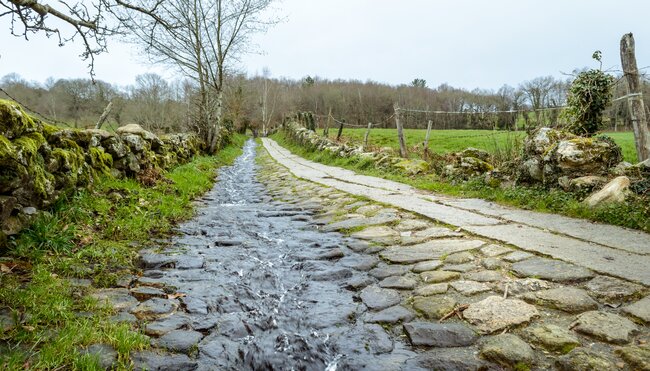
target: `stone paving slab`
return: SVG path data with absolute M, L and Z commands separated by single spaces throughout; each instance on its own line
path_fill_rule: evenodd
M 373 177 L 358 175 L 351 171 L 320 164 L 298 157 L 268 138 L 262 138 L 264 146 L 272 157 L 296 176 L 379 202 L 392 205 L 451 225 L 458 226 L 469 232 L 504 242 L 525 250 L 546 255 L 603 273 L 641 283 L 650 287 L 650 238 L 649 234 L 613 226 L 597 224 L 582 220 L 509 208 L 474 199 L 458 199 L 430 194 L 399 183 Z
M 385 249 L 380 255 L 384 259 L 396 263 L 408 264 L 440 259 L 442 257 L 453 253 L 470 250 L 478 248 L 485 243 L 479 240 L 468 240 L 444 239 L 442 240 L 435 240 L 417 245 L 404 247 L 398 246 Z
M 607 246 L 639 254 L 650 255 L 650 234 L 625 228 L 578 219 L 568 217 L 560 215 L 535 212 L 526 210 L 516 210 L 488 201 L 477 199 L 456 199 L 454 200 L 441 200 L 440 202 L 446 205 L 474 212 L 515 222 L 526 225 L 548 230 L 584 240 L 591 241 Z
M 514 245 L 526 250 L 551 256 L 595 271 L 600 273 L 607 274 L 644 284 L 650 287 L 650 260 L 650 256 L 636 254 L 555 234 L 532 227 L 514 224 L 495 226 L 473 226 L 463 227 L 466 231 Z

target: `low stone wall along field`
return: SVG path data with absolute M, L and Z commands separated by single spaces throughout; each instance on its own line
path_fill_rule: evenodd
M 42 122 L 30 116 L 16 103 L 0 99 L 0 247 L 6 242 L 8 236 L 14 235 L 27 226 L 40 209 L 46 209 L 62 197 L 81 187 L 87 187 L 100 177 L 147 177 L 148 172 L 157 172 L 188 161 L 203 150 L 204 144 L 195 134 L 173 134 L 159 137 L 135 124 L 120 127 L 114 134 L 104 130 L 92 129 L 81 130 L 60 128 Z

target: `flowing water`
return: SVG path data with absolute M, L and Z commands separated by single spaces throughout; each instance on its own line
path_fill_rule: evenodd
M 414 354 L 406 345 L 379 325 L 363 323 L 362 317 L 366 310 L 356 291 L 345 288 L 348 282 L 370 280 L 366 272 L 376 258 L 354 252 L 347 246 L 354 242 L 338 233 L 322 233 L 313 222 L 318 205 L 307 202 L 285 203 L 271 199 L 267 188 L 256 180 L 257 171 L 255 142 L 250 140 L 233 166 L 221 168 L 217 184 L 200 202 L 198 215 L 192 220 L 180 226 L 181 236 L 172 239 L 172 249 L 165 253 L 174 255 L 176 263 L 174 268 L 144 271 L 146 276 L 162 279 L 187 296 L 181 298 L 182 307 L 191 321 L 191 327 L 204 335 L 198 346 L 198 369 L 311 370 L 378 369 L 396 369 Z

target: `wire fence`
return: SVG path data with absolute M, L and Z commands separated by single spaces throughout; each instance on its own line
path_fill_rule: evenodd
M 13 96 L 4 89 L 0 87 L 0 92 L 2 93 L 10 99 L 14 101 L 19 104 L 22 108 L 35 115 L 39 117 L 44 121 L 51 124 L 58 125 L 63 125 L 67 127 L 72 127 L 71 125 L 63 121 L 58 120 L 47 116 L 31 108 L 23 102 L 20 101 Z

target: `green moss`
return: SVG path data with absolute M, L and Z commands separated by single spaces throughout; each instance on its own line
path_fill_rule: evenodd
M 0 164 L 4 166 L 7 163 L 16 160 L 16 151 L 13 144 L 3 135 L 0 135 Z
M 0 100 L 0 133 L 10 139 L 23 135 L 25 133 L 33 132 L 38 130 L 39 126 L 17 103 L 6 100 Z
M 24 162 L 22 163 L 27 166 L 31 165 L 27 162 L 34 160 L 33 159 L 37 154 L 39 150 L 46 142 L 45 138 L 41 134 L 36 132 L 32 132 L 22 136 L 14 140 L 13 143 L 16 149 L 17 153 L 17 157 L 19 161 Z
M 53 183 L 54 185 L 54 179 L 53 175 L 45 171 L 42 157 L 38 156 L 36 163 L 30 165 L 27 169 L 28 172 L 31 177 L 33 187 L 35 194 L 39 197 L 38 201 L 42 204 L 47 204 L 47 202 L 50 198 L 51 194 L 54 190 Z
M 72 151 L 67 149 L 60 148 L 56 148 L 52 150 L 52 157 L 55 158 L 59 165 L 59 171 L 63 170 L 64 171 L 76 174 L 81 164 L 82 159 L 76 151 Z
M 561 354 L 566 354 L 570 352 L 580 344 L 566 344 L 559 350 Z
M 100 148 L 90 148 L 89 153 L 90 163 L 92 168 L 103 174 L 108 175 L 110 174 L 110 170 L 113 165 L 113 159 L 111 155 L 106 153 Z
M 57 132 L 61 131 L 62 129 L 53 125 L 45 124 L 43 124 L 43 133 L 46 138 L 50 138 L 50 136 Z

